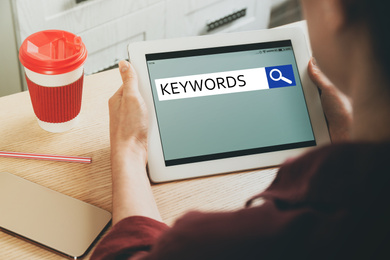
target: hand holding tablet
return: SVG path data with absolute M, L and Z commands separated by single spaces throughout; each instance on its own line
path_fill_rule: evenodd
M 148 148 L 150 177 L 152 181 L 159 182 L 278 165 L 287 158 L 298 154 L 308 148 L 329 142 L 329 137 L 317 90 L 308 77 L 306 69 L 310 57 L 303 34 L 299 29 L 289 29 L 269 30 L 145 42 L 130 44 L 128 49 L 131 61 L 139 74 L 140 90 L 148 107 L 150 115 L 149 144 Z

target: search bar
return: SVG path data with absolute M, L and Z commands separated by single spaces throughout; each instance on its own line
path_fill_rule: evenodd
M 281 65 L 283 66 L 278 66 L 239 70 L 204 74 L 200 74 L 187 76 L 158 79 L 155 80 L 155 85 L 159 100 L 163 101 L 206 96 L 244 92 L 269 89 L 292 86 L 296 85 L 293 69 L 291 65 Z

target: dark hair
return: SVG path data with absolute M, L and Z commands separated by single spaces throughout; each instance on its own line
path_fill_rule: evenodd
M 390 23 L 390 0 L 341 0 L 349 23 L 365 23 L 371 35 L 371 39 L 373 50 L 377 60 L 383 68 L 383 71 L 388 78 L 390 78 L 390 29 L 389 31 Z

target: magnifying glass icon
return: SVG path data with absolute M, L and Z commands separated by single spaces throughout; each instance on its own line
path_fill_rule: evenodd
M 270 78 L 274 81 L 279 81 L 281 80 L 289 84 L 292 84 L 292 81 L 290 79 L 283 77 L 282 72 L 278 69 L 272 69 L 270 72 Z M 279 76 L 275 78 L 272 74 L 274 73 L 274 72 L 279 74 Z

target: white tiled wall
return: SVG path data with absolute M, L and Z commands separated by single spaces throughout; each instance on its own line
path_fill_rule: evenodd
M 130 41 L 135 41 L 198 35 L 210 33 L 249 30 L 267 28 L 269 21 L 269 16 L 271 8 L 270 0 L 146 0 L 90 0 L 76 4 L 75 0 L 58 0 L 54 1 L 34 0 L 12 0 L 18 23 L 16 30 L 18 45 L 30 34 L 37 31 L 47 29 L 62 29 L 80 35 L 86 45 L 89 53 L 85 68 L 86 74 L 94 73 L 116 64 L 118 60 L 127 58 L 126 46 Z M 224 17 L 242 8 L 246 8 L 246 15 L 211 32 L 206 31 L 207 23 Z
M 87 74 L 94 73 L 116 64 L 120 59 L 127 58 L 126 45 L 132 41 L 150 40 L 163 38 L 247 30 L 267 28 L 270 23 L 270 15 L 272 10 L 271 24 L 283 22 L 279 14 L 273 12 L 285 4 L 296 0 L 149 0 L 88 0 L 77 4 L 75 0 L 1 0 L 1 7 L 0 14 L 2 21 L 0 29 L 3 36 L 8 32 L 9 37 L 2 37 L 0 47 L 12 45 L 13 49 L 8 52 L 2 52 L 0 71 L 2 80 L 0 84 L 0 96 L 16 92 L 26 88 L 25 82 L 21 87 L 23 80 L 23 73 L 17 57 L 17 51 L 23 40 L 30 34 L 40 30 L 49 29 L 61 29 L 70 31 L 81 36 L 87 47 L 89 54 L 85 68 Z M 212 31 L 207 31 L 207 24 L 225 17 L 242 9 L 246 10 L 246 15 Z M 4 60 L 12 60 L 6 65 Z M 6 71 L 12 68 L 12 72 Z

